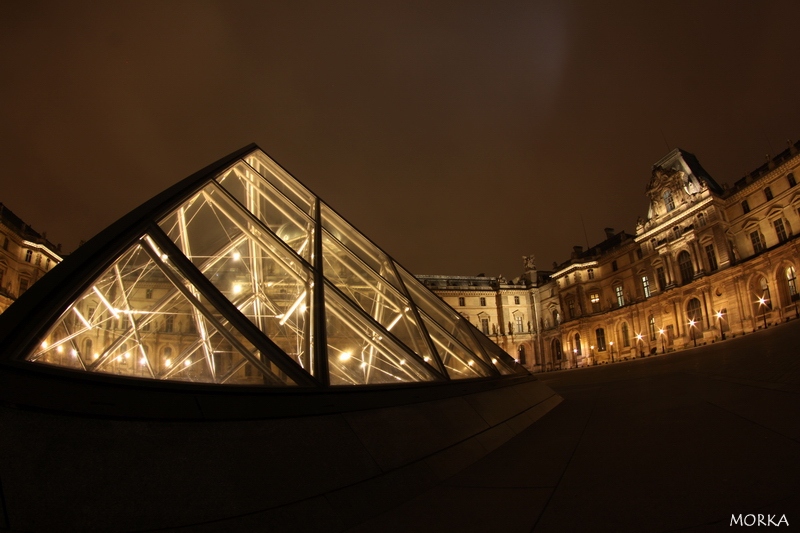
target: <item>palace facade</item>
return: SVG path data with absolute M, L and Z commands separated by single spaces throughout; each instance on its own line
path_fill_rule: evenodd
M 37 232 L 0 202 L 0 241 L 2 245 L 0 249 L 0 313 L 10 306 L 15 300 L 48 271 L 62 260 L 60 245 L 55 245 L 46 239 L 46 234 Z
M 601 364 L 716 342 L 798 317 L 798 292 L 796 274 L 800 265 L 797 232 L 800 228 L 800 188 L 796 187 L 800 153 L 800 143 L 789 143 L 788 148 L 730 186 L 721 186 L 706 172 L 693 154 L 676 148 L 655 164 L 645 191 L 650 203 L 647 217 L 637 222 L 635 235 L 606 228 L 606 239 L 586 250 L 575 245 L 571 257 L 548 272 L 537 271 L 529 258 L 524 258 L 526 274 L 510 283 L 502 278 L 442 276 L 419 276 L 427 286 L 528 368 L 537 371 Z

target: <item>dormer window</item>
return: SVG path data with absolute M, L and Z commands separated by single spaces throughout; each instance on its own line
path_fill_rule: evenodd
M 663 192 L 663 199 L 666 211 L 668 213 L 674 210 L 675 206 L 671 191 L 668 190 Z

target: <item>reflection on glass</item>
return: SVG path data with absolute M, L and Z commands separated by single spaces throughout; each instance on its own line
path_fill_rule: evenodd
M 349 385 L 391 383 L 414 381 L 429 381 L 435 378 L 431 370 L 400 345 L 374 327 L 329 286 L 325 286 L 325 294 L 327 353 L 331 385 Z
M 315 202 L 315 197 L 307 189 L 261 151 L 257 150 L 246 156 L 244 159 L 246 163 L 296 205 L 305 213 L 313 216 L 313 209 Z
M 309 372 L 313 373 L 311 335 L 313 290 L 311 269 L 301 261 L 297 255 L 214 184 L 210 184 L 161 222 L 161 227 L 183 252 L 217 288 L 226 297 L 263 332 L 297 363 Z M 309 232 L 304 239 L 310 241 L 313 235 Z

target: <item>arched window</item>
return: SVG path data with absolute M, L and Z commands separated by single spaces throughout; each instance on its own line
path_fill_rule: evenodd
M 796 284 L 796 275 L 794 266 L 789 266 L 785 272 L 788 288 L 788 293 L 791 301 L 796 301 L 798 298 L 798 294 Z
M 596 335 L 597 341 L 598 351 L 606 351 L 606 342 L 604 330 L 603 328 L 597 328 L 596 331 Z
M 675 207 L 674 202 L 671 192 L 668 190 L 663 192 L 663 199 L 665 207 L 667 213 L 672 211 Z
M 558 311 L 559 310 L 554 309 L 552 312 L 554 326 L 558 326 L 560 323 L 560 315 Z
M 694 276 L 694 272 L 690 256 L 688 252 L 685 250 L 680 252 L 678 256 L 678 260 L 679 268 L 682 280 L 682 284 L 687 284 L 691 282 Z
M 623 345 L 625 347 L 629 347 L 630 345 L 629 334 L 629 329 L 627 323 L 623 323 L 621 327 L 621 333 Z
M 687 305 L 687 316 L 691 324 L 693 321 L 693 327 L 700 331 L 704 330 L 703 329 L 703 318 L 700 301 L 696 298 L 692 298 Z
M 554 359 L 560 361 L 562 357 L 562 350 L 560 340 L 554 338 L 551 345 L 551 349 Z
M 576 355 L 582 355 L 581 342 L 580 334 L 576 333 L 574 337 L 575 348 L 574 348 Z
M 772 309 L 772 305 L 770 295 L 769 287 L 766 278 L 761 277 L 759 281 L 759 285 L 761 290 L 761 295 L 760 297 L 764 299 L 764 304 L 767 309 Z

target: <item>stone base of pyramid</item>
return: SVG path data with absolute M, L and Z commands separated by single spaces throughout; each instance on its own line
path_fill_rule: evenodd
M 69 380 L 61 373 L 50 378 L 46 373 L 4 370 L 0 376 L 0 479 L 4 504 L 0 525 L 13 530 L 36 531 L 130 530 L 184 527 L 191 530 L 338 531 L 399 505 L 433 487 L 503 444 L 560 403 L 561 398 L 530 375 L 507 379 L 314 392 L 258 393 L 214 390 L 210 387 L 188 391 L 99 380 L 88 385 L 84 379 Z

